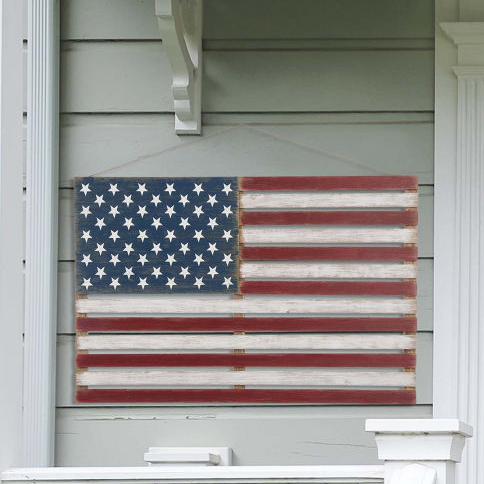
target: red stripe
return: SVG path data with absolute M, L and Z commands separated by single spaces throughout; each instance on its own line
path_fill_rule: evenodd
M 293 354 L 216 354 L 210 353 L 208 354 L 78 354 L 76 358 L 77 367 L 398 367 L 409 368 L 415 366 L 416 359 L 414 354 L 305 354 L 301 353 Z
M 241 258 L 245 260 L 353 260 L 382 261 L 415 261 L 417 258 L 417 247 L 313 247 L 251 247 L 241 246 Z
M 124 318 L 116 317 L 78 317 L 76 321 L 76 331 L 175 331 L 179 332 L 188 331 L 243 331 L 250 332 L 277 331 L 290 332 L 294 331 L 317 332 L 411 332 L 416 331 L 417 322 L 415 317 L 385 318 L 329 318 L 307 317 L 188 317 L 151 318 L 147 317 L 128 317 Z
M 249 389 L 139 389 L 135 390 L 115 389 L 101 389 L 91 390 L 77 390 L 76 399 L 78 403 L 251 403 L 255 404 L 272 403 L 285 403 L 302 404 L 306 403 L 327 404 L 416 404 L 416 391 L 402 390 L 308 390 L 304 389 L 284 390 Z
M 412 281 L 398 282 L 394 282 L 344 281 L 340 282 L 326 281 L 242 281 L 240 285 L 240 291 L 244 294 L 261 294 L 294 295 L 371 295 L 394 296 L 416 296 L 416 283 Z
M 418 185 L 418 181 L 417 177 L 411 176 L 324 176 L 320 177 L 316 176 L 298 176 L 294 177 L 245 177 L 241 179 L 241 188 L 244 190 L 394 190 L 417 189 Z
M 245 225 L 354 225 L 417 225 L 418 221 L 418 216 L 416 211 L 405 211 L 330 211 L 308 212 L 301 211 L 289 212 L 250 212 L 244 211 L 241 216 L 241 222 Z

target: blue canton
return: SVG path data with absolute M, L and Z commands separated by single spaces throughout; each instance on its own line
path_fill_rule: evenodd
M 76 276 L 77 292 L 81 294 L 102 293 L 232 293 L 238 292 L 238 178 L 89 178 L 76 179 L 75 187 L 76 249 Z

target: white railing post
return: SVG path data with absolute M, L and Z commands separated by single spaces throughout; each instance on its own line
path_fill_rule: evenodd
M 467 438 L 472 436 L 472 427 L 455 419 L 372 419 L 366 421 L 366 431 L 374 432 L 378 451 L 378 456 L 384 463 L 385 484 L 455 484 L 455 471 L 456 463 L 460 462 L 464 446 Z

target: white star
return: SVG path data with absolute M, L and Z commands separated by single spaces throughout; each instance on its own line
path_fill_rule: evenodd
M 125 271 L 123 275 L 127 276 L 128 279 L 130 279 L 130 277 L 134 275 L 134 273 L 132 269 L 132 267 L 125 267 Z
M 110 189 L 107 191 L 110 191 L 114 197 L 114 195 L 120 190 L 117 188 L 117 184 L 111 184 L 110 182 Z
M 96 251 L 100 254 L 98 255 L 103 255 L 101 254 L 107 250 L 105 249 L 104 248 L 104 243 L 102 244 L 97 243 L 97 248 L 94 250 Z
M 141 239 L 141 240 L 143 243 L 145 239 L 149 237 L 146 234 L 146 230 L 143 231 L 139 230 L 139 236 L 138 234 L 137 238 Z
M 93 238 L 90 235 L 90 230 L 86 231 L 83 230 L 83 235 L 80 237 L 85 240 L 86 243 L 90 238 Z
M 230 262 L 234 261 L 232 259 L 232 258 L 231 254 L 224 254 L 223 263 L 224 261 L 227 265 L 228 266 Z
M 118 286 L 122 285 L 119 282 L 119 278 L 113 279 L 115 278 L 111 278 L 111 283 L 108 285 L 112 286 L 116 290 Z
M 157 280 L 159 278 L 157 277 L 162 275 L 161 268 L 162 267 L 154 267 L 153 269 L 152 276 L 156 277 Z
M 216 270 L 216 266 L 214 267 L 209 267 L 209 272 L 206 274 L 209 275 L 213 278 L 212 279 L 219 273 Z
M 166 187 L 164 191 L 168 192 L 171 197 L 172 192 L 177 191 L 174 188 L 174 183 L 170 184 L 166 183 Z
M 216 217 L 214 218 L 210 218 L 209 216 L 209 223 L 206 225 L 210 226 L 213 231 L 214 227 L 218 225 L 218 223 L 216 221 Z
M 112 239 L 115 244 L 116 240 L 120 238 L 119 234 L 118 236 L 118 231 L 111 231 L 111 235 L 108 237 Z
M 139 206 L 139 210 L 138 210 L 137 214 L 140 214 L 143 219 L 144 215 L 148 213 L 146 209 L 146 206 Z
M 125 224 L 124 222 L 123 226 L 126 226 L 129 231 L 131 227 L 135 225 L 132 221 L 132 218 L 125 218 Z
M 167 258 L 165 262 L 168 262 L 171 267 L 173 263 L 177 261 L 176 260 L 174 256 L 174 254 L 170 254 L 172 255 L 167 255 Z
M 188 247 L 188 243 L 181 243 L 181 245 L 179 251 L 182 251 L 184 255 L 185 255 L 187 251 L 191 251 L 190 250 Z
M 83 263 L 87 266 L 85 267 L 87 267 L 89 263 L 93 262 L 92 261 L 90 257 L 90 254 L 87 255 L 83 254 L 83 260 L 80 262 Z
M 216 247 L 216 243 L 209 243 L 209 248 L 206 250 L 209 251 L 212 253 L 212 256 L 215 251 L 218 251 L 218 248 Z
M 123 251 L 127 252 L 127 253 L 129 257 L 130 253 L 134 251 L 134 249 L 132 247 L 133 244 L 131 243 L 129 244 L 125 243 L 125 249 L 124 247 Z
M 231 234 L 231 230 L 226 231 L 225 229 L 224 231 L 224 236 L 223 234 L 222 238 L 225 238 L 227 242 L 228 242 L 230 238 L 234 238 L 233 237 Z
M 89 183 L 87 184 L 82 184 L 81 182 L 82 188 L 81 187 L 80 192 L 83 192 L 85 197 L 87 194 L 87 193 L 91 191 L 89 188 Z
M 100 218 L 97 218 L 97 222 L 96 222 L 95 226 L 98 226 L 100 230 L 101 230 L 103 226 L 107 226 L 106 225 L 104 222 L 104 218 L 98 219 Z
M 174 278 L 168 278 L 168 280 L 166 284 L 164 284 L 170 286 L 170 288 L 171 290 L 174 285 L 178 285 L 174 282 Z
M 103 276 L 107 276 L 106 275 L 104 267 L 97 267 L 97 271 L 95 275 L 102 279 Z
M 113 263 L 113 264 L 115 267 L 117 263 L 120 263 L 119 256 L 116 254 L 117 255 L 111 254 L 111 258 L 109 262 Z
M 172 215 L 176 213 L 174 209 L 174 206 L 167 206 L 167 208 L 165 212 L 167 214 L 168 214 L 171 219 Z
M 139 258 L 137 262 L 141 263 L 142 265 L 143 267 L 144 265 L 144 264 L 148 262 L 147 255 L 145 254 L 139 254 Z
M 145 183 L 143 184 L 138 183 L 138 189 L 136 191 L 140 193 L 143 197 L 144 192 L 149 190 L 146 189 Z
M 195 236 L 194 234 L 193 238 L 196 238 L 198 242 L 199 242 L 201 238 L 205 238 L 204 237 L 202 233 L 202 230 L 195 230 Z
M 92 213 L 91 212 L 89 206 L 85 207 L 86 206 L 82 206 L 82 209 L 80 213 L 81 214 L 85 216 L 86 219 L 88 215 Z
M 194 183 L 195 188 L 192 191 L 196 192 L 198 196 L 199 194 L 200 196 L 200 192 L 204 191 L 202 187 L 202 183 L 198 184 Z
M 225 206 L 224 204 L 224 210 L 220 213 L 223 213 L 228 218 L 230 214 L 232 214 L 233 213 L 231 209 L 231 206 Z
M 183 267 L 181 268 L 181 272 L 178 274 L 184 277 L 185 280 L 186 278 L 186 276 L 191 274 L 190 273 L 188 270 L 188 265 L 187 267 Z
M 212 208 L 214 204 L 219 202 L 216 199 L 216 195 L 209 195 L 209 200 L 208 198 L 207 203 L 211 204 Z
M 155 252 L 156 255 L 158 255 L 158 252 L 162 251 L 161 247 L 160 249 L 160 243 L 157 244 L 153 243 L 153 249 L 152 247 L 151 251 Z
M 110 210 L 109 212 L 113 217 L 114 219 L 118 213 L 119 215 L 118 206 L 112 207 L 114 206 L 110 206 Z
M 83 283 L 80 285 L 83 286 L 88 290 L 91 285 L 92 287 L 92 283 L 90 282 L 91 278 L 85 279 L 84 277 L 83 279 Z
M 145 287 L 145 286 L 149 285 L 146 280 L 146 278 L 139 278 L 139 283 L 137 285 L 142 287 L 143 291 Z
M 171 242 L 173 238 L 177 238 L 174 234 L 174 230 L 170 231 L 167 231 L 167 233 L 165 237 L 166 239 L 167 237 L 170 241 Z
M 181 221 L 179 225 L 183 227 L 184 231 L 185 230 L 187 226 L 191 225 L 188 221 L 188 217 L 186 218 L 181 218 Z
M 180 195 L 180 198 L 179 203 L 183 203 L 184 208 L 187 203 L 190 203 L 188 199 L 188 195 Z
M 194 263 L 195 261 L 198 265 L 199 266 L 201 262 L 204 262 L 204 260 L 202 256 L 202 254 L 196 254 L 195 256 Z
M 231 281 L 231 277 L 228 278 L 224 277 L 224 282 L 221 284 L 224 285 L 229 289 L 229 286 L 234 284 Z
M 196 285 L 199 290 L 201 286 L 206 284 L 203 283 L 203 277 L 199 278 L 196 277 L 195 279 L 196 279 L 195 283 L 192 285 Z
M 155 204 L 155 206 L 156 208 L 158 204 L 161 203 L 160 199 L 160 195 L 152 195 L 152 199 L 151 203 Z
M 161 221 L 160 223 L 160 218 L 153 218 L 153 224 L 152 222 L 151 226 L 154 226 L 157 231 L 158 227 L 162 225 Z
M 135 203 L 132 200 L 132 195 L 126 196 L 128 195 L 124 195 L 124 198 L 123 203 L 125 203 L 128 208 L 130 204 Z
M 96 195 L 96 201 L 95 199 L 94 203 L 97 203 L 100 208 L 101 204 L 105 203 L 104 198 L 103 200 L 103 195 L 99 196 L 100 195 Z
M 221 191 L 226 193 L 227 197 L 229 193 L 230 192 L 234 191 L 231 189 L 231 183 L 227 184 L 224 184 L 224 187 Z
M 198 219 L 200 216 L 200 215 L 204 213 L 202 209 L 202 206 L 195 206 L 195 210 L 192 212 L 197 215 Z

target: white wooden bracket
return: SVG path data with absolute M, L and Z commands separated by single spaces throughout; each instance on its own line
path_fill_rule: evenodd
M 202 34 L 203 0 L 155 0 L 155 11 L 164 48 L 169 60 L 173 73 L 173 83 L 172 87 L 174 100 L 175 122 L 175 134 L 201 134 L 202 44 Z
M 160 466 L 232 466 L 232 449 L 228 447 L 150 447 L 144 455 L 144 459 L 149 465 Z

